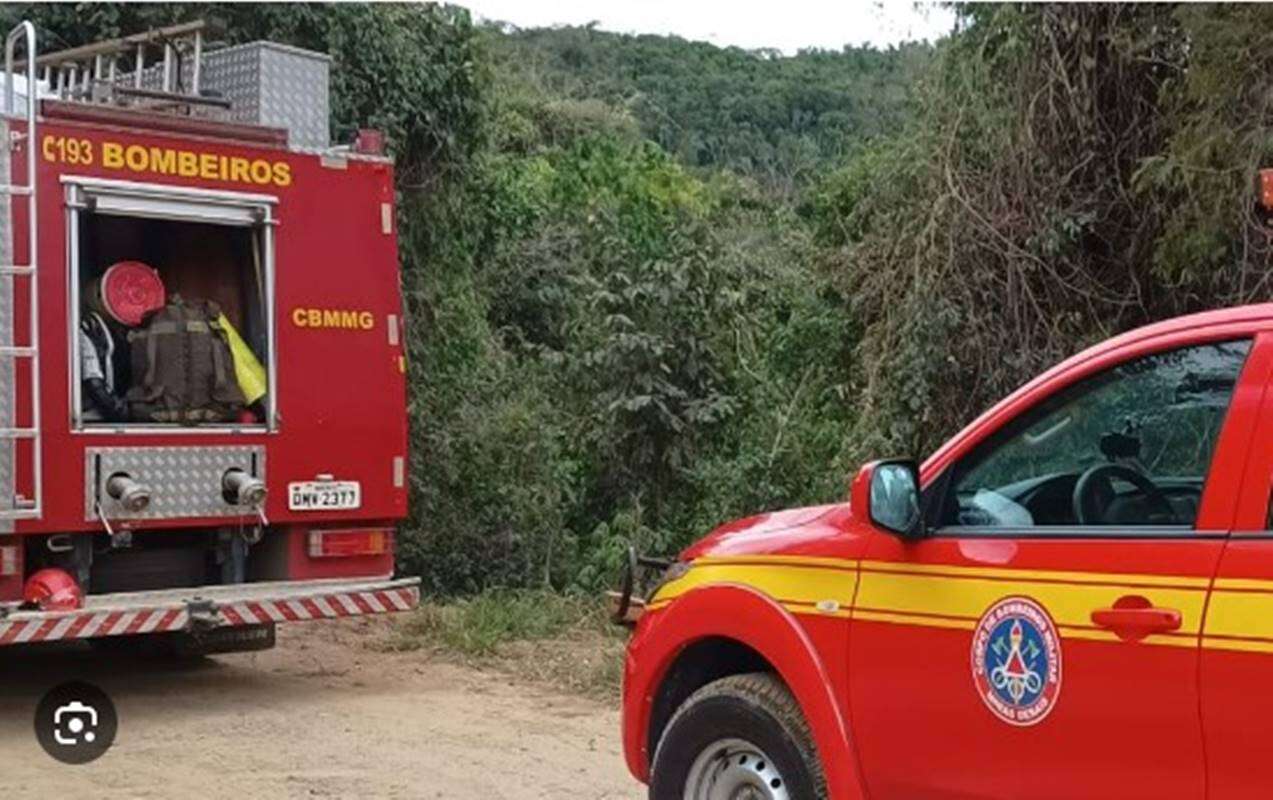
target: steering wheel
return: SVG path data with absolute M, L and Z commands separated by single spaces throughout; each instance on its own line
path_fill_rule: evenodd
M 1176 513 L 1168 498 L 1158 486 L 1141 472 L 1121 464 L 1108 463 L 1094 466 L 1084 471 L 1075 484 L 1072 501 L 1074 514 L 1079 524 L 1086 525 L 1106 524 L 1103 516 L 1117 495 L 1111 480 L 1116 478 L 1131 484 L 1143 494 L 1149 505 L 1149 512 L 1164 514 L 1168 525 L 1177 522 Z

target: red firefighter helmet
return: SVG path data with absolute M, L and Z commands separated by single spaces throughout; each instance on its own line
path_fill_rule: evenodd
M 75 579 L 67 571 L 57 568 L 44 568 L 32 574 L 25 583 L 23 594 L 24 604 L 35 606 L 44 611 L 60 611 L 75 610 L 83 607 L 84 594 Z
M 91 290 L 89 302 L 117 322 L 128 327 L 135 327 L 141 324 L 147 315 L 163 307 L 167 301 L 165 287 L 157 271 L 145 263 L 138 261 L 121 261 L 110 266 Z

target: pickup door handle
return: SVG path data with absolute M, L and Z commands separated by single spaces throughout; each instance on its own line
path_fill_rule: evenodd
M 1119 598 L 1112 607 L 1094 610 L 1091 614 L 1091 621 L 1099 627 L 1111 630 L 1123 641 L 1140 641 L 1150 634 L 1168 632 L 1178 630 L 1183 622 L 1180 610 L 1154 607 L 1147 598 L 1135 594 Z

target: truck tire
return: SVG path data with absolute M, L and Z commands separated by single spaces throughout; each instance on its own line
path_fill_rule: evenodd
M 650 777 L 649 800 L 707 800 L 718 797 L 753 797 L 768 800 L 825 800 L 827 793 L 823 773 L 810 730 L 794 697 L 777 677 L 768 673 L 749 673 L 722 678 L 699 689 L 680 706 L 669 722 L 657 746 Z

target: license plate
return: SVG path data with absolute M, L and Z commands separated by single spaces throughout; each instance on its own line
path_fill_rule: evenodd
M 299 482 L 289 483 L 289 509 L 293 511 L 320 511 L 358 509 L 361 505 L 361 490 L 360 483 L 351 481 L 329 481 L 327 482 Z

